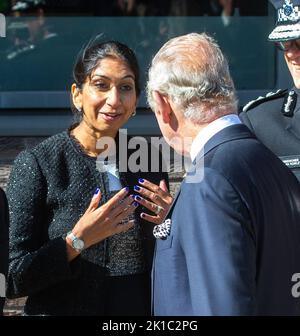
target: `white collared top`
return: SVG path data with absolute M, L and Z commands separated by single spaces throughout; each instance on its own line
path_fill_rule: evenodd
M 109 187 L 110 191 L 118 191 L 122 189 L 122 186 L 120 181 L 119 172 L 118 170 L 115 162 L 112 163 L 104 165 L 104 167 L 108 175 Z

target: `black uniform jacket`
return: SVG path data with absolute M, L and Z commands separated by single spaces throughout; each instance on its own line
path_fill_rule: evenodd
M 300 181 L 300 95 L 300 91 L 295 87 L 290 90 L 280 90 L 275 93 L 271 93 L 265 97 L 261 97 L 245 106 L 240 116 L 242 120 L 261 142 L 277 155 L 293 172 Z

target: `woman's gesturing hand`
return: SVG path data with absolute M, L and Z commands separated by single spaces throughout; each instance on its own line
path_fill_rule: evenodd
M 135 210 L 138 205 L 132 197 L 125 197 L 128 193 L 128 188 L 124 188 L 121 190 L 102 206 L 98 207 L 101 197 L 101 193 L 99 189 L 97 189 L 95 194 L 92 199 L 88 208 L 85 213 L 75 225 L 72 231 L 75 236 L 83 240 L 85 244 L 85 249 L 99 242 L 112 235 L 126 231 L 134 225 L 134 220 L 122 223 L 122 220 L 129 216 Z
M 167 188 L 166 182 L 163 180 L 161 180 L 159 186 L 148 181 L 144 179 L 139 179 L 139 183 L 143 186 L 135 186 L 133 190 L 141 195 L 136 195 L 134 199 L 139 203 L 154 213 L 156 215 L 150 215 L 145 213 L 141 213 L 141 217 L 146 220 L 155 224 L 159 224 L 162 223 L 172 203 L 173 199 Z

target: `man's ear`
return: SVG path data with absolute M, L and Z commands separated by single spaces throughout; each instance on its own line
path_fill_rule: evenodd
M 82 108 L 82 95 L 81 91 L 74 82 L 71 87 L 71 91 L 73 103 L 75 107 L 79 110 L 83 109 Z
M 152 94 L 155 101 L 156 106 L 155 113 L 161 116 L 164 123 L 169 123 L 170 121 L 172 110 L 169 101 L 168 97 L 163 95 L 159 92 L 157 91 L 153 91 Z

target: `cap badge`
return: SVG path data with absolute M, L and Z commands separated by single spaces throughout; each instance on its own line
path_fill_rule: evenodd
M 293 13 L 294 9 L 293 4 L 291 4 L 290 0 L 285 0 L 285 5 L 283 5 L 284 10 L 284 14 L 287 16 L 289 16 Z
M 295 10 L 296 9 L 298 9 L 297 7 L 295 8 L 291 0 L 285 0 L 285 3 L 281 9 L 279 9 L 279 21 L 295 20 L 297 15 L 295 14 L 297 14 Z

